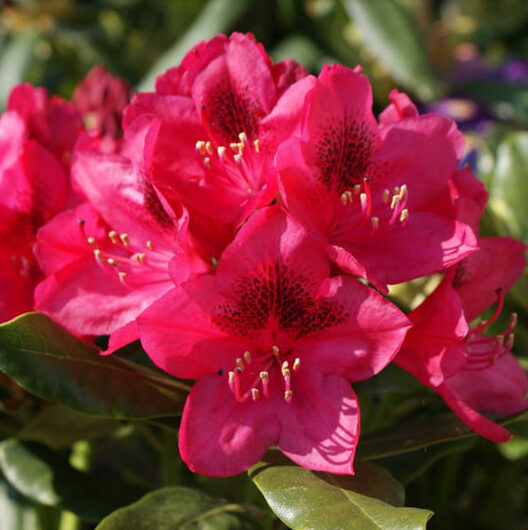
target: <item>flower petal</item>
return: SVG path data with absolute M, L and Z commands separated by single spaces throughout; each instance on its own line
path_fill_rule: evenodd
M 335 375 L 324 376 L 314 371 L 305 376 L 301 370 L 294 378 L 293 395 L 289 402 L 281 400 L 277 412 L 281 425 L 281 431 L 277 446 L 286 455 L 301 466 L 314 470 L 340 474 L 353 474 L 353 461 L 359 435 L 360 424 L 359 407 L 356 397 L 351 387 L 342 377 Z
M 179 436 L 179 447 L 181 456 L 193 472 L 211 476 L 228 476 L 241 473 L 253 465 L 262 457 L 269 446 L 277 442 L 280 428 L 270 400 L 262 399 L 256 403 L 251 400 L 239 404 L 228 389 L 227 375 L 208 375 L 197 381 L 191 390 L 184 409 Z

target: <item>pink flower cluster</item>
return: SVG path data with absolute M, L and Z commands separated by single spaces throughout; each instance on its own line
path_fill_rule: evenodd
M 248 469 L 273 444 L 295 462 L 310 469 L 351 474 L 359 432 L 359 405 L 350 383 L 372 377 L 393 361 L 435 390 L 465 423 L 482 435 L 496 441 L 509 440 L 509 433 L 479 412 L 514 413 L 526 408 L 527 377 L 511 353 L 515 318 L 503 335 L 492 337 L 483 332 L 501 311 L 503 297 L 525 267 L 524 245 L 508 237 L 478 239 L 478 224 L 488 196 L 469 169 L 459 169 L 465 140 L 452 121 L 437 114 L 420 115 L 405 94 L 393 91 L 390 104 L 377 119 L 373 116 L 371 86 L 359 67 L 325 66 L 317 78 L 293 61 L 273 62 L 251 35 L 220 35 L 191 49 L 181 63 L 157 79 L 155 92 L 136 94 L 128 104 L 128 87 L 100 69 L 92 73 L 76 91 L 73 105 L 25 85 L 15 88 L 0 124 L 0 258 L 2 263 L 0 320 L 36 307 L 79 336 L 110 335 L 108 354 L 139 337 L 152 362 L 175 377 L 195 380 L 184 410 L 179 437 L 180 454 L 194 472 L 225 477 Z M 435 273 L 444 273 L 440 286 L 407 316 L 388 298 L 389 286 Z M 487 322 L 468 324 L 497 301 L 497 311 Z M 93 130 L 81 128 L 81 114 Z

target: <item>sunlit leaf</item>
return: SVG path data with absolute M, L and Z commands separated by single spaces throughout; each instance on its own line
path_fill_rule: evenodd
M 492 176 L 489 193 L 490 193 L 489 206 L 493 212 L 504 223 L 506 231 L 503 235 L 509 234 L 522 239 L 528 242 L 528 216 L 525 208 L 528 203 L 528 132 L 519 132 L 510 134 L 499 146 L 497 152 L 496 164 Z
M 396 81 L 415 92 L 418 96 L 425 100 L 431 100 L 438 95 L 438 89 L 430 67 L 425 47 L 412 19 L 404 8 L 392 0 L 343 0 L 343 5 L 360 30 L 364 43 L 389 71 Z
M 200 13 L 186 33 L 169 49 L 159 58 L 149 72 L 137 87 L 137 91 L 149 91 L 153 89 L 156 77 L 172 66 L 176 66 L 190 49 L 199 42 L 212 38 L 215 34 L 229 32 L 234 22 L 252 3 L 248 0 L 210 0 Z
M 249 471 L 250 476 L 262 493 L 273 511 L 284 523 L 294 530 L 306 529 L 329 530 L 339 529 L 346 530 L 422 530 L 433 513 L 426 510 L 399 507 L 403 502 L 403 488 L 390 474 L 381 468 L 368 463 L 356 462 L 356 476 L 339 476 L 313 472 L 287 462 L 271 451 L 266 458 Z
M 23 33 L 3 42 L 3 46 L 0 49 L 0 111 L 5 108 L 10 90 L 18 83 L 22 81 L 29 62 L 31 58 L 36 38 L 34 34 L 29 33 L 25 34 Z

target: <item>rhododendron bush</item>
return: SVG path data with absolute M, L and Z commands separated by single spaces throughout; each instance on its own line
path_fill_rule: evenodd
M 517 316 L 505 309 L 505 297 L 524 271 L 526 245 L 510 236 L 481 237 L 478 228 L 488 200 L 487 190 L 463 161 L 465 141 L 453 120 L 435 113 L 421 113 L 405 93 L 393 89 L 384 111 L 374 115 L 371 84 L 360 66 L 325 65 L 316 76 L 291 59 L 275 63 L 251 34 L 233 33 L 201 42 L 156 80 L 154 91 L 131 94 L 128 84 L 96 66 L 66 102 L 26 83 L 15 86 L 0 120 L 0 362 L 13 407 L 27 395 L 34 396 L 19 414 L 12 438 L 0 444 L 1 473 L 23 494 L 32 497 L 31 480 L 48 480 L 50 493 L 35 500 L 64 508 L 104 529 L 131 528 L 147 513 L 152 529 L 171 511 L 184 510 L 189 521 L 212 509 L 219 515 L 214 528 L 273 528 L 269 509 L 292 528 L 424 528 L 432 512 L 403 506 L 403 489 L 398 480 L 398 455 L 474 434 L 500 444 L 511 439 L 507 424 L 527 408 L 528 379 L 513 351 Z M 133 434 L 173 488 L 156 490 L 134 473 L 104 479 L 92 472 L 81 474 L 63 461 L 65 448 L 102 437 L 119 452 L 120 440 Z M 254 491 L 239 498 L 240 506 L 215 498 L 203 484 L 233 484 L 232 475 L 261 491 L 269 506 Z M 79 482 L 78 498 L 64 492 L 58 477 Z M 327 524 L 312 521 L 316 510 L 326 511 Z M 421 411 L 411 405 L 418 395 L 430 405 Z M 52 475 L 36 477 L 50 466 Z M 21 460 L 25 471 L 14 469 Z

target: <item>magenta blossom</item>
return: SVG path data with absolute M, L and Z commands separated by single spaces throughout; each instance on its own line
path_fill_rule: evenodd
M 118 151 L 123 133 L 121 124 L 124 110 L 130 100 L 130 88 L 125 80 L 113 75 L 100 65 L 95 65 L 76 88 L 73 97 L 73 101 L 82 114 L 86 128 L 90 133 L 93 140 L 101 151 L 107 153 L 113 153 Z
M 281 196 L 288 210 L 325 244 L 329 257 L 345 271 L 365 278 L 382 288 L 388 283 L 398 283 L 445 269 L 477 249 L 475 235 L 471 227 L 457 217 L 458 205 L 452 194 L 451 179 L 462 156 L 464 141 L 454 122 L 438 115 L 416 116 L 412 107 L 392 107 L 383 114 L 379 126 L 372 113 L 372 94 L 367 78 L 355 70 L 336 65 L 324 68 L 304 100 L 300 125 L 294 136 L 280 145 L 277 155 L 277 166 L 280 176 Z
M 181 281 L 199 272 L 207 270 L 207 266 L 195 252 L 187 238 L 188 216 L 185 210 L 175 213 L 148 179 L 145 170 L 148 160 L 148 136 L 157 132 L 157 125 L 151 121 L 139 119 L 128 129 L 121 154 L 111 155 L 89 150 L 77 150 L 72 169 L 77 189 L 88 201 L 75 209 L 62 212 L 38 232 L 37 256 L 47 277 L 35 290 L 36 307 L 76 333 L 86 335 L 110 335 L 110 351 L 137 338 L 135 316 L 172 287 L 171 272 L 175 275 L 175 280 Z
M 77 135 L 80 123 L 78 113 L 72 105 L 56 97 L 50 99 L 44 89 L 36 89 L 26 83 L 14 87 L 9 97 L 8 110 L 0 118 L 0 323 L 33 308 L 33 288 L 42 278 L 42 274 L 34 258 L 32 250 L 37 229 L 65 207 L 70 197 L 69 168 L 70 151 Z
M 451 269 L 436 290 L 417 308 L 409 314 L 413 326 L 394 362 L 418 378 L 421 383 L 432 388 L 441 395 L 450 408 L 471 428 L 481 435 L 495 442 L 506 442 L 511 437 L 507 430 L 483 416 L 479 412 L 513 414 L 527 408 L 528 380 L 524 371 L 511 353 L 516 316 L 512 315 L 509 327 L 500 336 L 487 336 L 484 332 L 502 311 L 503 296 L 521 274 L 525 265 L 524 254 L 526 247 L 514 239 L 502 237 L 480 239 L 481 250 L 460 262 L 455 268 Z M 471 328 L 467 325 L 496 301 L 497 307 L 492 317 Z
M 169 200 L 182 201 L 195 209 L 223 222 L 238 224 L 256 209 L 270 203 L 277 193 L 276 173 L 273 163 L 278 144 L 289 135 L 295 126 L 304 95 L 314 81 L 301 66 L 289 60 L 274 66 L 260 44 L 256 43 L 253 36 L 235 33 L 229 37 L 219 36 L 192 49 L 179 67 L 170 70 L 156 82 L 156 93 L 142 93 L 135 96 L 125 114 L 125 127 L 139 116 L 157 117 L 161 122 L 161 129 L 153 149 L 151 170 L 153 181 Z
M 348 382 L 363 380 L 379 372 L 395 355 L 409 326 L 408 319 L 391 303 L 353 278 L 341 276 L 329 278 L 329 264 L 324 251 L 298 223 L 275 206 L 260 210 L 252 216 L 220 258 L 215 275 L 207 275 L 176 287 L 148 308 L 138 319 L 141 340 L 148 354 L 158 366 L 177 377 L 198 379 L 191 391 L 184 410 L 179 439 L 180 454 L 192 470 L 206 475 L 225 476 L 242 472 L 259 460 L 270 445 L 275 445 L 295 462 L 307 468 L 345 474 L 353 473 L 353 460 L 359 433 L 359 412 L 357 399 Z

